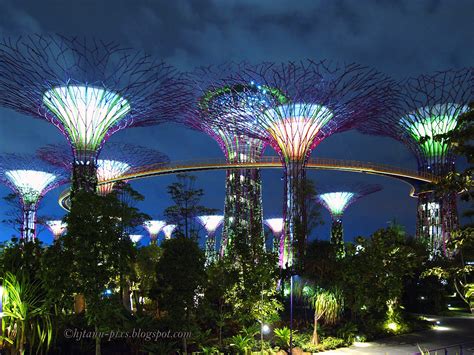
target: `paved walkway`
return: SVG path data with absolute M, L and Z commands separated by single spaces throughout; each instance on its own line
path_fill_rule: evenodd
M 460 317 L 442 317 L 434 316 L 429 320 L 434 322 L 439 321 L 439 325 L 432 329 L 404 335 L 391 337 L 379 340 L 377 342 L 359 343 L 347 348 L 343 348 L 323 353 L 326 355 L 337 354 L 369 354 L 392 355 L 400 355 L 413 354 L 420 351 L 417 345 L 424 349 L 435 349 L 463 343 L 468 343 L 463 350 L 463 355 L 474 355 L 474 316 Z M 448 354 L 459 355 L 459 347 L 448 349 Z M 436 352 L 439 355 L 445 355 L 444 350 Z M 434 351 L 429 354 L 435 354 Z

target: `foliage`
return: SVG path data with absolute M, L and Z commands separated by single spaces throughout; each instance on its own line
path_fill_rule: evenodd
M 280 328 L 275 328 L 274 331 L 275 342 L 277 346 L 283 349 L 289 348 L 290 344 L 290 340 L 291 332 L 289 328 L 287 327 L 284 327 Z M 293 334 L 297 333 L 295 332 L 297 331 L 293 330 Z
M 390 226 L 375 232 L 370 239 L 357 238 L 356 245 L 348 245 L 346 257 L 340 261 L 343 269 L 342 284 L 345 300 L 353 318 L 362 317 L 367 321 L 371 319 L 383 319 L 387 310 L 387 301 L 395 299 L 400 299 L 403 293 L 405 278 L 414 276 L 415 269 L 428 258 L 424 246 L 411 239 L 407 238 L 405 233 L 395 226 Z
M 296 288 L 296 294 L 308 302 L 314 312 L 314 316 L 313 335 L 311 339 L 312 344 L 317 345 L 319 341 L 318 332 L 318 322 L 323 321 L 327 324 L 334 324 L 340 316 L 343 308 L 343 298 L 341 293 L 338 289 L 330 290 L 325 290 L 305 282 L 298 284 Z
M 200 204 L 204 193 L 203 189 L 197 188 L 195 187 L 196 177 L 188 174 L 176 174 L 178 181 L 168 186 L 167 191 L 174 203 L 175 204 L 165 209 L 164 214 L 168 224 L 173 224 L 177 226 L 174 233 L 179 236 L 183 236 L 187 238 L 193 238 L 197 240 L 198 236 L 198 225 L 195 220 L 197 216 L 213 214 L 216 210 L 207 208 L 201 205 Z
M 254 342 L 254 338 L 244 335 L 239 334 L 234 336 L 229 339 L 229 343 L 231 347 L 237 350 L 239 354 L 246 354 L 252 347 Z
M 4 296 L 2 300 L 3 307 L 2 332 L 1 340 L 11 345 L 20 355 L 25 353 L 26 344 L 29 346 L 29 353 L 44 351 L 48 351 L 51 344 L 53 331 L 51 317 L 46 303 L 43 296 L 42 285 L 39 281 L 30 282 L 29 278 L 23 274 L 16 275 L 8 272 L 3 277 Z

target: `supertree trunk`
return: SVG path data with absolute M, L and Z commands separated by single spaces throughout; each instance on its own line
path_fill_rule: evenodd
M 427 243 L 432 256 L 449 256 L 446 247 L 446 242 L 450 239 L 452 231 L 457 228 L 458 223 L 456 195 L 451 193 L 443 196 L 436 196 L 435 192 L 430 192 L 419 193 L 418 199 L 417 220 L 417 237 L 425 239 Z
M 22 216 L 21 231 L 21 239 L 28 242 L 30 241 L 34 241 L 36 237 L 36 213 L 37 205 L 26 205 L 23 209 Z
M 336 256 L 340 258 L 344 257 L 345 253 L 344 246 L 343 227 L 342 220 L 339 218 L 332 220 L 331 232 L 331 236 L 330 241 L 335 247 L 336 251 Z
M 227 171 L 226 186 L 226 197 L 224 215 L 225 215 L 223 233 L 220 252 L 222 256 L 228 252 L 228 249 L 232 247 L 233 240 L 236 238 L 245 239 L 241 240 L 249 245 L 252 241 L 251 238 L 263 240 L 263 225 L 262 198 L 260 169 L 235 169 Z M 264 240 L 261 246 L 264 247 Z
M 80 163 L 76 162 L 73 164 L 72 181 L 71 197 L 74 197 L 74 193 L 78 191 L 96 192 L 98 183 L 97 176 L 97 168 L 96 164 L 92 161 L 87 161 L 87 164 Z
M 283 234 L 280 243 L 280 268 L 298 267 L 299 262 L 301 262 L 303 257 L 306 240 L 305 209 L 305 197 L 303 193 L 302 183 L 305 179 L 304 163 L 301 161 L 291 161 L 286 164 L 285 184 L 286 204 L 284 210 L 285 225 Z
M 208 266 L 215 262 L 217 256 L 216 245 L 215 233 L 208 233 L 206 240 L 205 253 L 205 265 Z

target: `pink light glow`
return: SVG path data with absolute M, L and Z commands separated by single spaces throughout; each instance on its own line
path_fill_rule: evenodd
M 280 106 L 275 109 L 267 110 L 264 114 L 265 125 L 281 151 L 282 155 L 293 160 L 303 160 L 312 148 L 316 138 L 321 129 L 332 119 L 333 113 L 327 108 L 323 106 L 315 104 L 293 104 L 291 105 L 284 105 Z
M 221 215 L 207 215 L 205 216 L 201 216 L 197 217 L 198 220 L 201 224 L 207 231 L 209 233 L 213 234 L 223 221 L 223 216 Z

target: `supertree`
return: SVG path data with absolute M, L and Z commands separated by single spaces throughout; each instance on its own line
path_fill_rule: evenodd
M 317 202 L 324 206 L 330 213 L 332 218 L 331 235 L 330 239 L 331 243 L 335 245 L 336 251 L 336 255 L 339 257 L 344 257 L 345 253 L 344 246 L 344 242 L 342 218 L 345 211 L 352 203 L 363 197 L 381 190 L 383 186 L 376 184 L 352 184 L 349 186 L 339 187 L 331 189 L 322 189 L 327 191 L 316 196 Z
M 284 250 L 280 250 L 280 244 L 282 241 L 283 232 L 284 228 L 284 219 L 282 218 L 271 218 L 263 220 L 265 221 L 263 222 L 269 227 L 272 232 L 273 236 L 273 251 L 277 251 L 279 252 L 279 256 L 283 256 L 280 253 Z
M 174 224 L 168 224 L 162 228 L 162 230 L 165 236 L 165 239 L 171 239 L 172 234 L 176 228 L 177 226 Z
M 104 145 L 96 161 L 96 167 L 97 181 L 99 184 L 97 188 L 99 194 L 104 195 L 110 193 L 113 189 L 115 182 L 100 184 L 102 182 L 117 178 L 134 172 L 145 166 L 153 164 L 165 164 L 169 163 L 169 158 L 164 154 L 156 150 L 136 145 L 121 143 L 114 143 L 110 142 Z M 48 145 L 39 149 L 37 153 L 40 158 L 54 165 L 63 167 L 68 170 L 73 171 L 73 153 L 69 146 L 59 144 L 57 145 Z
M 150 241 L 151 244 L 155 244 L 157 243 L 158 235 L 162 229 L 166 226 L 166 222 L 161 220 L 151 220 L 149 221 L 145 221 L 143 225 L 143 226 L 147 231 L 149 233 Z
M 22 210 L 20 231 L 22 240 L 31 241 L 36 238 L 36 212 L 41 199 L 46 193 L 60 185 L 69 182 L 67 175 L 63 169 L 52 166 L 42 161 L 37 159 L 33 156 L 16 154 L 4 154 L 0 159 L 0 180 L 5 184 L 11 188 L 18 197 Z
M 135 246 L 143 237 L 143 235 L 136 234 L 133 234 L 129 235 L 130 239 L 133 243 Z
M 185 124 L 192 128 L 206 133 L 216 141 L 224 154 L 227 162 L 232 164 L 256 162 L 262 155 L 267 144 L 265 140 L 253 137 L 238 129 L 239 124 L 245 120 L 247 121 L 256 115 L 255 109 L 259 109 L 260 105 L 255 105 L 255 96 L 253 92 L 248 92 L 247 85 L 244 85 L 237 79 L 243 65 L 231 64 L 218 67 L 209 67 L 197 69 L 188 76 L 194 95 L 196 105 L 189 105 L 186 109 L 186 117 Z M 262 195 L 260 169 L 228 169 L 226 176 L 226 189 L 224 215 L 224 223 L 221 242 L 221 253 L 225 253 L 235 237 L 242 238 L 244 243 L 249 243 L 248 237 L 263 239 Z M 278 91 L 273 92 L 268 91 L 268 100 L 278 100 Z M 248 117 L 243 117 L 241 112 L 245 112 Z
M 285 193 L 286 199 L 284 208 L 285 228 L 283 242 L 285 246 L 283 259 L 280 264 L 282 268 L 292 267 L 299 258 L 294 259 L 294 251 L 298 249 L 298 254 L 303 253 L 306 239 L 306 231 L 305 198 L 302 187 L 305 182 L 305 165 L 313 149 L 324 139 L 334 133 L 352 128 L 359 122 L 379 114 L 392 105 L 392 80 L 377 71 L 354 64 L 341 65 L 324 61 L 319 62 L 308 61 L 299 63 L 289 63 L 278 65 L 267 63 L 255 66 L 243 66 L 233 78 L 232 85 L 227 88 L 228 93 L 215 103 L 218 112 L 228 109 L 233 113 L 222 117 L 221 127 L 233 123 L 239 131 L 268 143 L 278 152 L 285 169 Z M 242 97 L 247 97 L 251 105 L 236 105 L 232 103 Z
M 370 120 L 361 125 L 358 129 L 363 133 L 389 136 L 405 144 L 413 153 L 417 160 L 419 172 L 434 174 L 439 177 L 455 171 L 455 159 L 449 141 L 440 136 L 448 133 L 456 128 L 459 115 L 467 111 L 469 102 L 474 99 L 473 92 L 474 82 L 471 69 L 461 69 L 433 73 L 407 79 L 400 83 L 399 103 L 395 109 L 389 111 L 385 114 Z M 439 194 L 432 191 L 432 187 L 426 185 L 418 187 L 417 195 L 418 199 L 417 216 L 417 236 L 425 239 L 429 243 L 433 255 L 446 255 L 446 242 L 450 237 L 451 231 L 458 225 L 456 201 L 456 194 L 452 193 Z
M 73 194 L 78 188 L 94 192 L 97 182 L 97 156 L 104 142 L 114 133 L 127 127 L 161 123 L 175 119 L 186 90 L 178 73 L 171 67 L 161 62 L 156 62 L 142 52 L 121 47 L 114 43 L 76 37 L 69 38 L 57 35 L 35 35 L 14 39 L 5 37 L 0 44 L 0 105 L 37 118 L 45 119 L 55 125 L 69 141 L 73 151 Z
M 53 235 L 54 240 L 58 240 L 60 236 L 64 233 L 67 228 L 67 224 L 65 223 L 61 220 L 49 220 L 45 223 L 47 227 L 50 230 Z
M 224 217 L 221 215 L 206 215 L 202 216 L 198 216 L 197 219 L 200 224 L 205 228 L 207 233 L 205 245 L 205 251 L 206 265 L 209 265 L 215 261 L 217 257 L 216 242 L 215 234 L 217 229 L 222 223 Z

